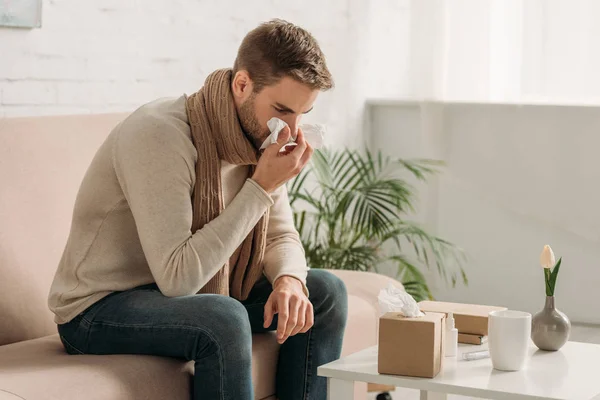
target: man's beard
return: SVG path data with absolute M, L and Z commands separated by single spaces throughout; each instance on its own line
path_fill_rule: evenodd
M 255 114 L 255 100 L 256 94 L 253 93 L 240 107 L 238 114 L 239 120 L 243 131 L 252 142 L 257 149 L 261 146 L 264 140 L 268 137 L 270 133 L 267 127 L 263 127 L 258 121 Z

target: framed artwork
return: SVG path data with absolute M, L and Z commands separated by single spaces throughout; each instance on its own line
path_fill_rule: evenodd
M 37 28 L 41 27 L 41 18 L 42 0 L 0 0 L 0 26 L 27 28 Z

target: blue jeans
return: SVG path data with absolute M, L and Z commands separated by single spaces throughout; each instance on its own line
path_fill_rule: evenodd
M 241 302 L 228 296 L 203 294 L 169 298 L 163 295 L 155 284 L 144 285 L 130 290 L 112 293 L 93 305 L 69 322 L 58 326 L 61 341 L 69 354 L 142 354 L 175 357 L 195 361 L 193 398 L 197 400 L 249 400 L 254 398 L 251 371 L 252 347 L 252 334 L 276 330 L 277 317 L 268 329 L 263 328 L 264 306 L 272 290 L 270 283 L 263 278 L 254 287 L 247 300 Z M 315 316 L 314 326 L 306 333 L 291 337 L 281 346 L 276 377 L 276 394 L 279 400 L 326 400 L 326 378 L 317 377 L 317 366 L 339 359 L 347 315 L 347 294 L 343 281 L 324 270 L 309 270 L 307 284 Z

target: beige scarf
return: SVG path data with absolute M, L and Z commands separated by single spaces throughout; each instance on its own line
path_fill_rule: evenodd
M 193 209 L 192 232 L 195 232 L 220 214 L 224 208 L 221 177 L 221 159 L 235 165 L 250 165 L 250 176 L 253 172 L 258 159 L 258 152 L 242 131 L 232 95 L 231 88 L 232 72 L 228 69 L 214 71 L 208 76 L 202 88 L 186 99 L 186 107 L 192 135 L 192 140 L 197 150 L 198 156 L 196 167 L 196 181 L 192 199 Z M 228 262 L 199 292 L 229 295 L 240 300 L 246 299 L 250 291 L 262 274 L 268 216 L 268 210 L 230 258 Z

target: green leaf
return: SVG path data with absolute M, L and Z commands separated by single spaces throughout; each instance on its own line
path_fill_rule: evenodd
M 426 283 L 426 279 L 418 267 L 417 267 L 404 256 L 402 255 L 396 255 L 389 257 L 389 259 L 398 263 L 398 274 L 403 273 L 403 276 L 408 277 L 412 280 L 414 280 L 419 282 Z
M 361 175 L 363 172 L 359 164 L 355 160 L 352 152 L 347 151 L 341 154 L 340 160 L 342 161 L 339 171 L 336 175 L 337 182 L 337 186 L 340 190 L 344 190 L 355 185 L 360 181 Z
M 300 192 L 300 190 L 303 186 L 307 178 L 310 174 L 310 168 L 304 168 L 299 175 L 294 178 L 288 185 L 288 192 L 290 200 L 290 205 L 293 205 L 297 198 L 296 194 Z
M 403 281 L 402 283 L 406 292 L 412 296 L 417 302 L 433 299 L 432 295 L 427 284 L 422 282 L 414 281 Z
M 560 269 L 562 258 L 561 256 L 557 262 L 550 275 L 549 279 L 549 283 L 551 295 L 552 296 L 554 296 L 557 277 Z
M 303 234 L 306 218 L 306 211 L 302 211 L 300 214 L 300 217 L 298 222 L 296 222 L 296 224 L 299 234 Z M 295 216 L 299 215 L 297 214 L 293 215 Z
M 435 160 L 402 160 L 400 159 L 395 162 L 401 165 L 414 175 L 417 179 L 421 180 L 425 180 L 427 177 L 427 175 L 431 175 L 437 173 L 438 171 L 437 167 L 443 166 L 445 164 L 443 162 Z

